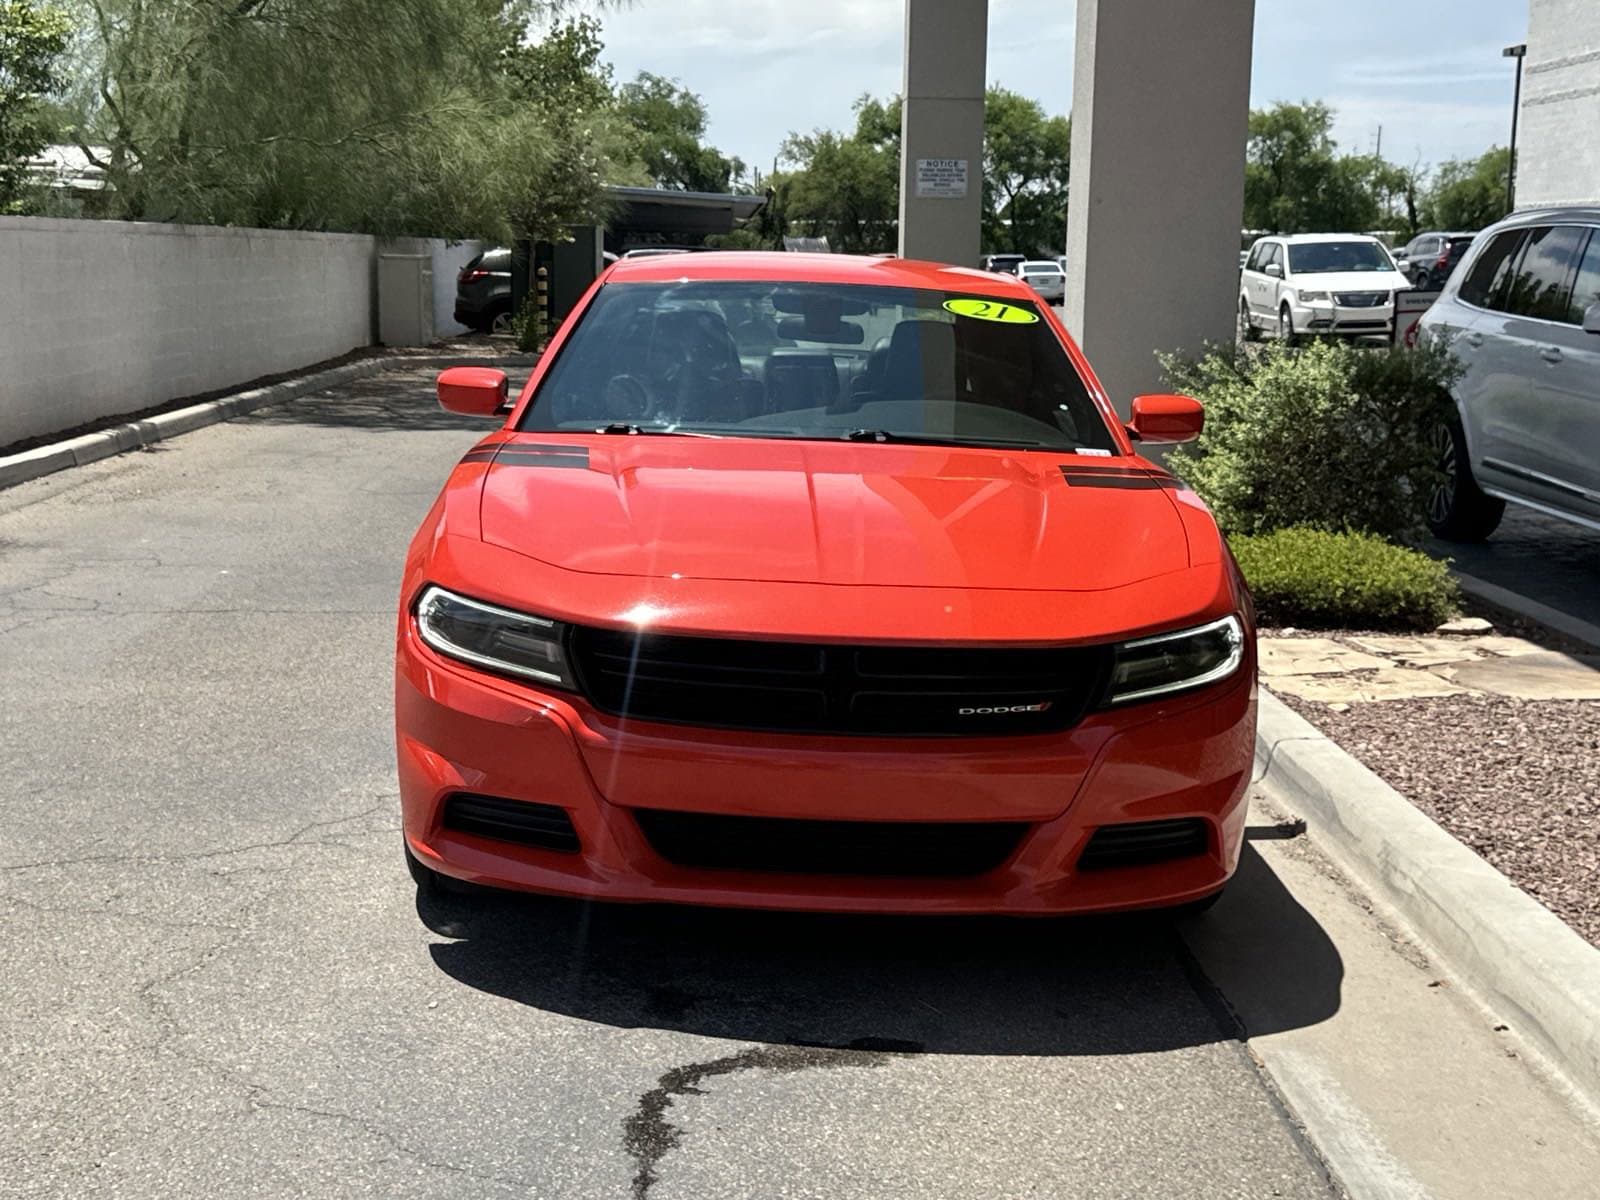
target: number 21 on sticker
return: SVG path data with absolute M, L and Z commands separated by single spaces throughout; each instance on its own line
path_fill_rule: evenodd
M 957 298 L 943 302 L 943 309 L 955 315 L 975 319 L 1003 323 L 1028 324 L 1036 323 L 1039 319 L 1036 313 L 998 301 L 973 298 Z

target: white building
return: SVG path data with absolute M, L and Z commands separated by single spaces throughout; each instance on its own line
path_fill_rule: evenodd
M 1600 202 L 1600 0 L 1530 0 L 1529 25 L 1519 123 L 1516 201 L 1518 208 Z

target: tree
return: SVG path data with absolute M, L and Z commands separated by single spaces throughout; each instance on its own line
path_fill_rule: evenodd
M 851 135 L 821 129 L 807 135 L 791 133 L 780 150 L 780 161 L 793 165 L 794 171 L 772 182 L 777 209 L 791 225 L 805 236 L 826 236 L 833 251 L 848 253 L 884 252 L 895 246 L 900 162 L 900 100 L 880 102 L 864 95 L 855 103 L 856 129 Z
M 1070 120 L 1065 117 L 1048 117 L 1038 102 L 1002 88 L 992 86 L 986 94 L 983 175 L 982 241 L 985 252 L 1009 251 L 1037 255 L 1049 253 L 1064 243 L 1070 151 Z
M 1404 173 L 1374 155 L 1342 155 L 1332 137 L 1333 110 L 1320 101 L 1297 104 L 1282 103 L 1250 113 L 1247 152 L 1244 221 L 1246 228 L 1282 233 L 1372 230 L 1385 218 L 1384 197 L 1404 189 Z
M 51 140 L 43 99 L 62 85 L 56 64 L 65 50 L 71 28 L 67 15 L 59 9 L 29 0 L 0 0 L 0 213 L 20 211 L 26 175 L 25 164 Z
M 1433 229 L 1474 231 L 1484 228 L 1507 215 L 1506 198 L 1510 165 L 1510 150 L 1493 146 L 1476 160 L 1450 160 L 1439 165 L 1425 204 L 1425 221 Z
M 703 144 L 708 116 L 703 100 L 674 80 L 643 71 L 636 79 L 618 89 L 617 114 L 634 133 L 634 149 L 654 183 L 659 187 L 693 191 L 727 192 L 744 170 L 744 163 Z
M 181 5 L 145 0 L 77 0 L 91 37 L 78 92 L 78 143 L 107 176 L 103 215 L 127 218 L 465 237 L 551 236 L 593 214 L 608 165 L 609 140 L 519 93 L 513 68 L 529 17 L 550 11 L 552 0 L 193 0 Z M 582 37 L 567 37 L 567 57 L 582 56 Z

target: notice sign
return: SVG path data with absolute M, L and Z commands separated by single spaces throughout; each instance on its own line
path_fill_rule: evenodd
M 962 198 L 968 194 L 968 159 L 916 159 L 916 196 L 926 198 Z

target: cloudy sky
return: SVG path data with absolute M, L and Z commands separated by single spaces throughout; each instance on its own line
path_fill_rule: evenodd
M 1471 156 L 1508 137 L 1513 64 L 1499 55 L 1502 47 L 1525 38 L 1527 0 L 1257 0 L 1252 105 L 1282 100 L 1324 99 L 1338 110 L 1337 138 L 1347 149 L 1372 150 L 1381 123 L 1384 157 L 1405 163 Z M 853 99 L 864 92 L 885 96 L 899 90 L 903 0 L 634 0 L 632 8 L 605 16 L 607 55 L 621 80 L 645 69 L 676 78 L 706 98 L 712 144 L 766 170 L 788 131 L 847 127 Z M 990 0 L 989 81 L 1037 98 L 1053 113 L 1070 109 L 1075 0 Z

